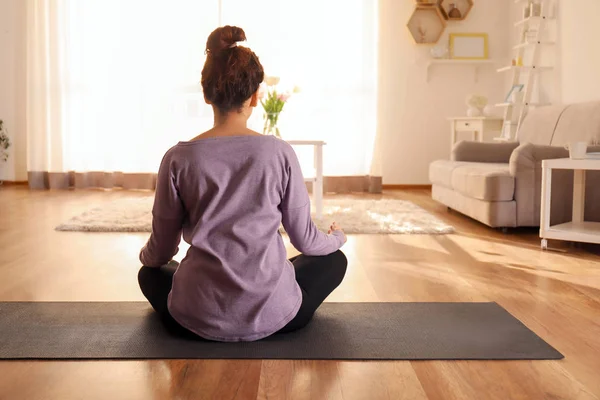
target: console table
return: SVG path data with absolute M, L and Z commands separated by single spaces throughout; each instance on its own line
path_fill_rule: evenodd
M 503 119 L 494 117 L 458 117 L 454 118 L 449 118 L 451 125 L 451 149 L 452 149 L 457 140 L 457 132 L 468 132 L 472 133 L 474 141 L 482 142 L 484 137 L 485 132 L 492 131 L 501 132 L 503 125 Z
M 286 142 L 292 146 L 301 145 L 306 145 L 313 146 L 314 151 L 314 155 L 313 157 L 316 176 L 312 177 L 305 177 L 305 181 L 309 181 L 313 182 L 313 193 L 315 204 L 316 218 L 321 219 L 323 211 L 323 147 L 326 143 L 324 141 L 312 140 L 287 140 Z
M 600 222 L 596 222 L 584 221 L 585 187 L 585 174 L 587 170 L 600 170 L 600 159 L 586 159 L 576 160 L 568 158 L 561 159 L 542 160 L 542 183 L 540 227 L 541 246 L 543 250 L 547 249 L 547 239 L 563 240 L 592 243 L 600 243 Z M 558 225 L 550 226 L 550 213 L 552 174 L 553 169 L 570 169 L 574 171 L 573 201 L 572 217 L 572 221 Z M 564 190 L 567 188 L 559 188 L 559 190 Z

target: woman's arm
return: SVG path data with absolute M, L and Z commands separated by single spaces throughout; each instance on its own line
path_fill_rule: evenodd
M 282 210 L 282 220 L 285 230 L 289 236 L 292 244 L 296 249 L 305 255 L 314 256 L 319 256 L 331 254 L 340 248 L 344 244 L 345 238 L 344 233 L 340 230 L 334 230 L 331 234 L 327 234 L 319 230 L 312 221 L 310 213 L 310 203 L 305 206 L 299 208 Z
M 318 229 L 313 222 L 311 217 L 310 200 L 299 163 L 296 154 L 290 146 L 291 153 L 288 153 L 287 181 L 284 187 L 284 192 L 281 205 L 282 221 L 285 230 L 289 236 L 292 244 L 297 250 L 306 255 L 318 256 L 331 254 L 340 248 L 344 244 L 345 238 L 343 231 L 334 231 L 330 234 L 326 234 Z
M 144 266 L 153 267 L 159 267 L 167 263 L 172 260 L 173 256 L 177 254 L 179 245 L 181 238 L 181 221 L 166 219 L 153 215 L 152 228 L 152 232 L 145 246 L 141 249 L 139 259 Z
M 159 170 L 152 213 L 152 232 L 146 244 L 141 250 L 139 257 L 142 264 L 149 267 L 158 267 L 169 262 L 178 251 L 178 246 L 181 240 L 181 234 L 185 211 L 175 181 L 174 167 L 171 158 L 171 152 L 167 152 L 161 163 Z

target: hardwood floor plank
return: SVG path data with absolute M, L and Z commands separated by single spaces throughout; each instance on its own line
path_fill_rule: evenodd
M 414 400 L 427 399 L 426 394 L 409 361 L 391 362 L 347 362 L 339 363 L 338 367 L 344 398 L 344 400 L 376 399 L 397 400 Z
M 518 399 L 591 399 L 597 399 L 597 397 L 580 384 L 560 366 L 560 362 L 554 361 L 459 361 L 451 362 L 432 361 L 428 362 L 412 362 L 413 367 L 430 400 L 449 400 L 478 399 L 483 398 L 493 400 Z
M 308 360 L 188 360 L 49 362 L 0 362 L 0 399 L 196 399 L 200 398 L 259 399 L 403 399 L 592 399 L 600 397 L 600 261 L 599 252 L 558 242 L 555 252 L 541 252 L 536 229 L 517 229 L 504 234 L 454 212 L 432 200 L 429 190 L 391 191 L 379 195 L 349 194 L 339 198 L 396 198 L 413 202 L 456 228 L 455 235 L 351 235 L 344 249 L 350 263 L 345 281 L 326 301 L 496 301 L 565 355 L 562 361 L 493 361 L 351 362 Z M 64 221 L 89 209 L 122 197 L 152 196 L 151 192 L 115 190 L 49 191 L 30 191 L 23 186 L 0 187 L 0 301 L 32 300 L 37 301 L 129 301 L 144 300 L 137 285 L 138 253 L 147 238 L 148 233 L 98 233 L 58 232 L 53 229 Z M 183 242 L 176 259 L 181 259 L 188 247 Z M 287 241 L 290 256 L 298 254 Z
M 315 400 L 323 399 L 340 400 L 381 399 L 398 400 L 405 399 L 409 400 L 427 399 L 426 395 L 409 362 L 353 362 L 302 360 L 291 361 L 276 360 L 278 361 L 264 361 L 258 398 L 262 400 L 272 399 Z
M 326 399 L 339 400 L 344 399 L 338 377 L 337 362 L 333 361 L 305 360 L 263 360 L 258 395 L 258 399 L 264 400 L 277 399 L 291 399 L 295 400 L 308 399 Z

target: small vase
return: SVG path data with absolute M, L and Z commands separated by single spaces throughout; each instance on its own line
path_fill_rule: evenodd
M 282 138 L 279 129 L 277 125 L 279 119 L 280 113 L 263 113 L 264 124 L 263 129 L 263 134 L 267 135 L 271 135 L 281 139 Z
M 447 46 L 443 45 L 437 45 L 430 50 L 430 53 L 434 59 L 440 59 L 447 58 L 448 54 L 448 50 Z
M 459 19 L 462 18 L 462 14 L 458 8 L 457 8 L 455 3 L 450 3 L 450 8 L 448 14 L 449 18 L 455 19 Z
M 477 108 L 473 107 L 469 107 L 467 111 L 467 116 L 470 117 L 477 117 L 481 116 L 481 110 Z

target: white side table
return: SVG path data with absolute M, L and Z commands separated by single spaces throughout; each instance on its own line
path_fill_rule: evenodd
M 540 228 L 541 246 L 543 250 L 547 249 L 547 239 L 564 240 L 591 243 L 600 243 L 600 222 L 596 222 L 584 221 L 585 189 L 585 174 L 587 170 L 600 170 L 600 159 L 589 159 L 575 160 L 567 158 L 560 159 L 542 160 L 542 182 Z M 555 169 L 569 169 L 574 170 L 573 203 L 572 218 L 571 222 L 550 226 L 550 215 L 552 172 Z M 558 188 L 562 190 L 567 188 Z
M 305 181 L 313 181 L 313 195 L 315 200 L 316 216 L 318 219 L 322 219 L 323 209 L 323 147 L 326 143 L 324 141 L 310 140 L 289 140 L 286 142 L 293 146 L 298 145 L 309 145 L 314 147 L 314 164 L 316 175 L 315 177 L 305 177 Z
M 457 132 L 468 132 L 472 133 L 474 141 L 482 142 L 485 134 L 485 132 L 501 132 L 503 125 L 503 118 L 487 117 L 457 117 L 455 118 L 449 118 L 451 125 L 451 149 L 452 149 L 457 140 Z

